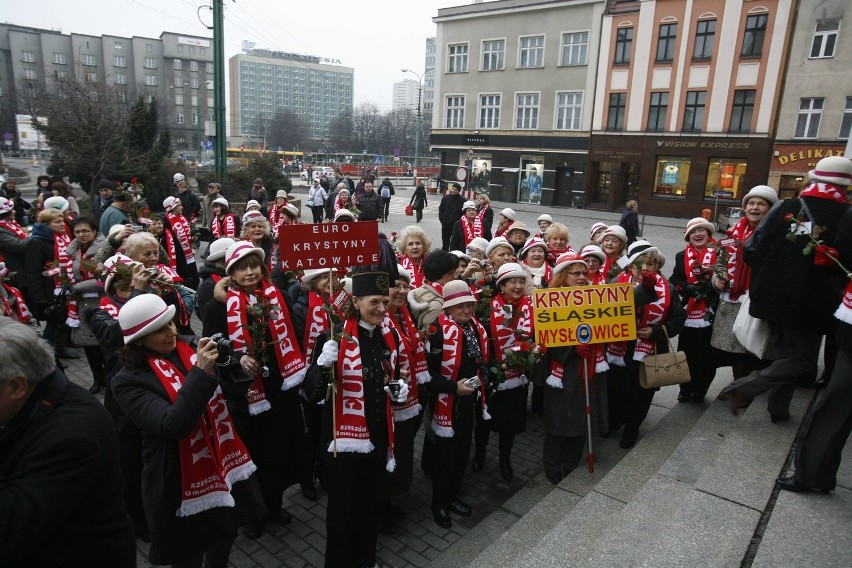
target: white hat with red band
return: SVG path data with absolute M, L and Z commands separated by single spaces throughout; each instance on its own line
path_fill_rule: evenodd
M 154 294 L 143 294 L 130 299 L 120 310 L 118 316 L 118 321 L 124 337 L 124 344 L 130 344 L 135 340 L 161 329 L 173 319 L 176 309 L 173 305 L 169 306 L 158 296 Z
M 261 263 L 265 260 L 265 253 L 262 248 L 254 247 L 249 241 L 238 241 L 227 249 L 225 256 L 226 262 L 226 271 L 229 275 L 236 263 L 245 257 L 251 254 L 255 254 L 259 256 Z

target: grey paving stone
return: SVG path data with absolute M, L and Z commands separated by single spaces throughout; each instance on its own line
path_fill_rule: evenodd
M 841 463 L 837 475 L 837 485 L 848 489 L 852 489 L 852 443 L 847 442 L 842 453 Z
M 429 564 L 430 568 L 454 568 L 467 565 L 477 556 L 517 521 L 518 517 L 502 510 L 498 510 L 487 517 L 466 535 L 463 541 L 457 542 L 447 548 Z
M 524 488 L 516 493 L 503 503 L 501 508 L 520 517 L 524 515 L 532 509 L 538 502 L 552 491 L 554 486 L 547 480 L 543 472 L 542 472 L 525 484 Z

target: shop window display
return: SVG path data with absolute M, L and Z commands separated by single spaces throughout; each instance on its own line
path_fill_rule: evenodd
M 704 195 L 706 199 L 722 198 L 738 201 L 742 199 L 743 191 L 742 184 L 746 171 L 747 163 L 742 159 L 711 158 L 708 163 L 708 171 Z
M 653 195 L 657 197 L 685 199 L 690 167 L 690 162 L 689 158 L 672 156 L 658 156 L 657 161 L 654 190 Z

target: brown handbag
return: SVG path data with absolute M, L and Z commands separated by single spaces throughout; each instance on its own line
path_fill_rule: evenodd
M 646 356 L 639 370 L 639 377 L 640 385 L 646 389 L 652 389 L 670 385 L 685 383 L 691 380 L 686 354 L 682 351 L 675 352 L 668 336 L 666 326 L 662 326 L 670 349 L 668 353 L 657 353 L 656 342 L 654 342 L 656 353 L 652 356 Z

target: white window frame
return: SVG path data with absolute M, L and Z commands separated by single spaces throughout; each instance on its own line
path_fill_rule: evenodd
M 120 85 L 126 85 L 127 83 L 127 75 L 123 73 L 119 73 L 115 75 L 115 84 Z
M 190 87 L 195 89 L 199 88 L 199 84 L 198 79 L 197 77 L 191 77 L 190 80 Z
M 477 98 L 478 102 L 477 123 L 479 129 L 499 129 L 502 110 L 502 92 L 484 92 L 478 94 Z M 490 101 L 492 104 L 483 105 L 483 97 L 499 97 L 496 104 Z M 484 119 L 482 115 L 483 110 L 491 109 L 491 116 Z M 489 121 L 491 124 L 489 127 Z
M 149 69 L 156 69 L 157 67 L 156 63 L 156 59 L 151 57 L 147 57 L 145 58 L 144 59 L 144 68 Z
M 96 66 L 96 59 L 94 55 L 92 54 L 84 54 L 83 57 L 82 65 L 87 66 Z
M 536 130 L 539 128 L 541 104 L 541 91 L 523 91 L 514 93 L 513 129 L 518 130 Z M 522 104 L 521 97 L 535 97 L 535 105 L 526 100 Z M 524 110 L 524 117 L 519 115 Z M 527 122 L 527 126 L 522 124 Z
M 182 112 L 177 112 L 176 115 L 176 124 L 181 125 L 185 123 L 184 117 L 184 113 Z
M 25 50 L 21 52 L 21 59 L 23 62 L 34 63 L 36 62 L 35 58 L 35 54 L 33 51 Z
M 192 125 L 197 126 L 199 125 L 199 113 L 197 112 L 193 112 L 191 116 Z
M 590 30 L 584 30 L 565 31 L 561 33 L 560 54 L 560 66 L 577 66 L 588 65 L 588 56 L 589 46 Z M 573 36 L 586 33 L 585 43 L 578 43 L 566 44 L 566 36 Z M 566 61 L 566 47 L 569 47 L 571 54 L 578 50 L 582 56 L 580 62 L 574 62 L 570 61 L 570 56 L 568 61 Z
M 145 52 L 152 52 L 152 44 L 150 43 L 146 43 L 145 46 Z
M 157 86 L 157 76 L 155 75 L 145 75 L 145 85 L 150 86 Z
M 191 94 L 191 106 L 196 107 L 198 106 L 198 96 L 193 94 L 192 96 Z
M 125 56 L 121 56 L 116 55 L 114 58 L 113 66 L 116 67 L 125 68 L 127 67 L 126 58 Z
M 180 59 L 174 59 L 173 62 L 173 69 L 176 70 L 182 70 L 182 60 Z
M 182 88 L 183 86 L 183 77 L 180 75 L 175 75 L 174 77 L 174 81 L 173 86 L 177 88 Z
M 87 82 L 97 82 L 97 72 L 93 72 L 89 71 L 91 72 L 85 72 L 84 75 L 84 80 Z
M 190 71 L 193 72 L 198 72 L 199 70 L 199 66 L 198 61 L 194 60 L 193 60 L 191 61 L 190 62 Z
M 828 58 L 832 58 L 835 56 L 841 23 L 840 19 L 828 19 L 824 20 L 817 20 L 811 40 L 809 51 L 809 59 Z M 837 29 L 825 31 L 816 31 L 821 23 L 828 23 L 833 22 L 837 24 Z M 835 37 L 832 46 L 832 50 L 830 54 L 826 53 L 826 46 L 831 35 Z M 818 38 L 820 41 L 820 53 L 817 55 L 812 55 L 814 46 Z
M 24 78 L 27 80 L 37 80 L 37 74 L 35 70 L 33 69 L 24 69 Z
M 481 52 L 482 56 L 480 60 L 480 71 L 498 71 L 505 70 L 505 59 L 507 38 L 503 37 L 504 38 L 493 38 L 483 39 L 481 43 Z M 496 42 L 502 42 L 502 50 L 490 50 L 486 51 L 486 43 L 493 43 Z M 489 56 L 489 60 L 496 57 L 498 61 L 498 65 L 493 67 L 486 66 L 486 56 Z
M 454 94 L 446 94 L 444 100 L 445 105 L 444 124 L 445 128 L 464 128 L 465 113 L 466 95 L 463 93 L 458 93 Z M 461 104 L 450 106 L 451 98 L 455 103 L 460 100 Z M 456 110 L 452 119 L 450 115 L 451 109 Z
M 528 35 L 518 36 L 518 52 L 517 69 L 539 69 L 544 67 L 546 39 L 546 34 L 530 34 Z M 524 64 L 525 56 L 526 55 L 537 52 L 540 50 L 540 60 L 537 65 Z M 527 40 L 539 39 L 541 39 L 541 46 L 523 47 L 523 43 Z M 526 61 L 529 61 L 528 56 Z
M 447 45 L 447 73 L 464 73 L 468 72 L 469 64 L 469 57 L 470 51 L 469 46 L 469 42 L 458 42 Z M 463 53 L 453 53 L 454 48 L 461 48 L 465 48 Z
M 585 98 L 585 93 L 583 90 L 571 91 L 556 91 L 554 101 L 554 114 L 553 129 L 563 131 L 573 131 L 582 129 L 583 106 Z M 559 127 L 560 115 L 560 110 L 577 109 L 575 119 L 577 124 L 576 128 L 566 127 Z M 580 97 L 579 105 L 573 104 L 568 104 L 560 106 L 560 95 L 572 95 Z M 573 116 L 576 113 L 571 112 Z
M 842 115 L 840 128 L 838 135 L 838 139 L 849 139 L 852 134 L 852 96 L 847 96 L 844 111 Z
M 796 139 L 814 139 L 818 138 L 820 125 L 825 103 L 824 97 L 801 97 L 793 136 Z M 804 127 L 802 135 L 797 135 L 799 128 L 799 121 L 804 117 Z M 813 136 L 809 136 L 808 132 L 811 128 L 814 118 L 816 121 L 816 128 Z M 807 108 L 802 108 L 803 101 L 810 101 Z M 819 100 L 819 108 L 814 104 Z
M 182 93 L 175 93 L 174 98 L 175 96 L 175 105 L 178 106 L 183 106 L 184 102 Z

